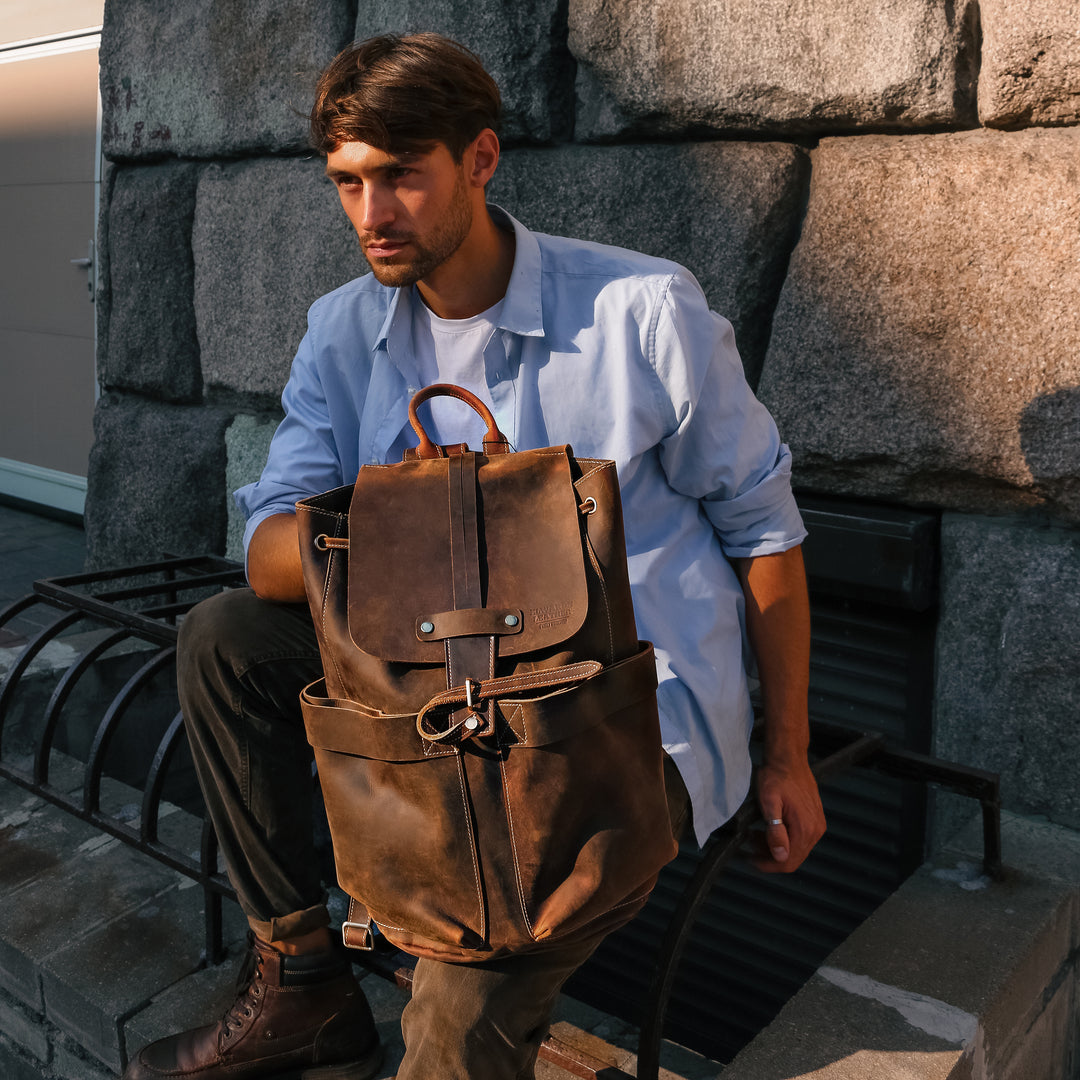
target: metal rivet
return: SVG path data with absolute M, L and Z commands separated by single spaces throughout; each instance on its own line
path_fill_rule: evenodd
M 429 621 L 423 621 L 420 626 L 421 633 L 429 634 L 433 632 L 435 628 L 433 623 Z
M 509 627 L 514 627 L 518 625 L 519 620 L 517 616 L 512 614 L 508 615 L 504 618 L 504 623 Z
M 472 731 L 476 730 L 480 722 L 478 718 L 474 716 L 472 716 L 465 720 L 465 725 L 466 729 Z

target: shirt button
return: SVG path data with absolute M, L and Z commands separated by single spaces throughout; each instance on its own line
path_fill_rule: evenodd
M 417 388 L 413 386 L 407 387 L 407 392 L 410 396 L 414 396 L 417 392 Z
M 501 382 L 503 378 L 502 372 L 496 372 L 494 375 L 494 381 L 497 383 Z

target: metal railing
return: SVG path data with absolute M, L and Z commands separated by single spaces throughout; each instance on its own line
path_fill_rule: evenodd
M 206 820 L 203 824 L 198 859 L 161 839 L 159 826 L 165 782 L 184 737 L 181 713 L 177 712 L 165 727 L 145 776 L 137 825 L 102 809 L 102 786 L 107 755 L 124 717 L 134 708 L 153 678 L 175 662 L 177 619 L 205 595 L 224 586 L 244 583 L 240 565 L 215 556 L 199 556 L 35 581 L 32 592 L 0 611 L 0 630 L 28 615 L 53 617 L 27 636 L 0 686 L 0 775 L 195 881 L 203 888 L 207 955 L 216 962 L 223 958 L 221 898 L 236 896 L 218 866 L 216 837 Z M 73 793 L 49 779 L 54 747 L 63 712 L 80 682 L 109 653 L 131 641 L 140 644 L 149 654 L 102 709 L 83 765 L 81 791 Z M 4 754 L 5 730 L 20 683 L 46 647 L 80 624 L 88 624 L 87 644 L 56 682 L 43 712 L 29 764 Z
M 219 867 L 214 832 L 204 818 L 198 859 L 161 840 L 159 826 L 165 781 L 183 738 L 182 716 L 177 712 L 162 734 L 145 777 L 137 826 L 101 809 L 101 795 L 107 753 L 123 719 L 153 678 L 175 660 L 177 620 L 209 591 L 244 583 L 240 565 L 214 556 L 163 559 L 159 562 L 34 582 L 33 592 L 0 612 L 0 631 L 31 610 L 55 616 L 27 637 L 0 687 L 0 775 L 193 880 L 203 889 L 207 957 L 215 963 L 223 957 L 222 898 L 236 896 Z M 917 754 L 890 744 L 884 736 L 816 722 L 811 725 L 815 773 L 820 782 L 856 766 L 939 786 L 977 800 L 982 807 L 985 873 L 996 878 L 1001 868 L 999 785 L 997 775 Z M 675 978 L 697 916 L 719 874 L 745 845 L 761 818 L 751 798 L 732 819 L 710 838 L 670 920 L 655 957 L 644 1021 L 639 1034 L 637 1080 L 657 1080 L 665 1019 Z M 61 715 L 76 686 L 105 655 L 130 638 L 143 644 L 149 654 L 108 702 L 95 729 L 84 766 L 81 793 L 75 796 L 50 781 L 50 763 Z M 19 684 L 42 651 L 83 619 L 99 629 L 57 680 L 44 710 L 29 766 L 3 755 L 5 724 Z M 634 1080 L 629 1075 L 549 1036 L 540 1054 L 582 1080 Z M 387 945 L 364 960 L 372 970 L 409 988 L 413 974 L 400 953 Z

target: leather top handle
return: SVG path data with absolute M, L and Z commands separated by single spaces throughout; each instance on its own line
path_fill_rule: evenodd
M 420 442 L 415 455 L 420 458 L 435 458 L 444 456 L 442 448 L 433 442 L 424 429 L 417 413 L 418 406 L 434 396 L 448 396 L 464 402 L 480 415 L 487 427 L 483 440 L 483 449 L 486 454 L 509 453 L 509 441 L 498 429 L 496 420 L 487 405 L 478 397 L 464 388 L 451 384 L 432 384 L 420 390 L 412 397 L 409 407 L 409 421 Z

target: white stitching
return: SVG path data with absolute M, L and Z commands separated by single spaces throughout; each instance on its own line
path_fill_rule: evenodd
M 574 484 L 575 488 L 596 473 L 612 468 L 614 462 L 603 460 L 581 476 Z M 580 466 L 582 460 L 588 459 L 577 459 Z
M 487 939 L 486 916 L 483 903 L 483 892 L 481 887 L 476 843 L 471 823 L 472 819 L 469 809 L 468 799 L 465 788 L 464 767 L 462 756 L 459 752 L 456 756 L 459 779 L 459 784 L 462 796 L 466 830 L 468 835 L 473 862 L 474 878 L 476 885 L 480 927 L 480 937 Z
M 324 641 L 329 641 L 326 625 L 327 611 L 327 600 L 330 589 L 330 584 L 335 564 L 335 557 L 339 552 L 331 549 L 327 565 L 321 614 Z M 339 687 L 344 691 L 346 690 L 345 683 L 336 658 L 336 650 L 332 648 L 327 648 L 332 663 Z M 349 634 L 348 619 L 348 591 L 346 582 L 345 626 L 346 634 Z M 335 524 L 334 535 L 337 537 L 342 521 L 340 517 Z
M 371 923 L 382 929 L 387 929 L 399 931 L 403 933 L 412 934 L 414 935 L 419 933 L 418 931 L 403 927 L 394 926 L 385 921 L 377 920 L 373 917 L 371 917 Z
M 521 725 L 525 743 L 528 744 L 528 735 L 523 706 L 519 704 L 516 706 L 515 710 L 518 714 L 518 719 Z M 510 718 L 508 718 L 508 723 L 510 722 Z
M 526 908 L 526 904 L 520 871 L 510 796 L 510 792 L 506 772 L 506 761 L 500 761 L 500 768 L 502 775 L 506 809 L 510 834 L 510 838 L 515 876 L 523 918 L 530 937 L 535 938 L 533 927 Z

